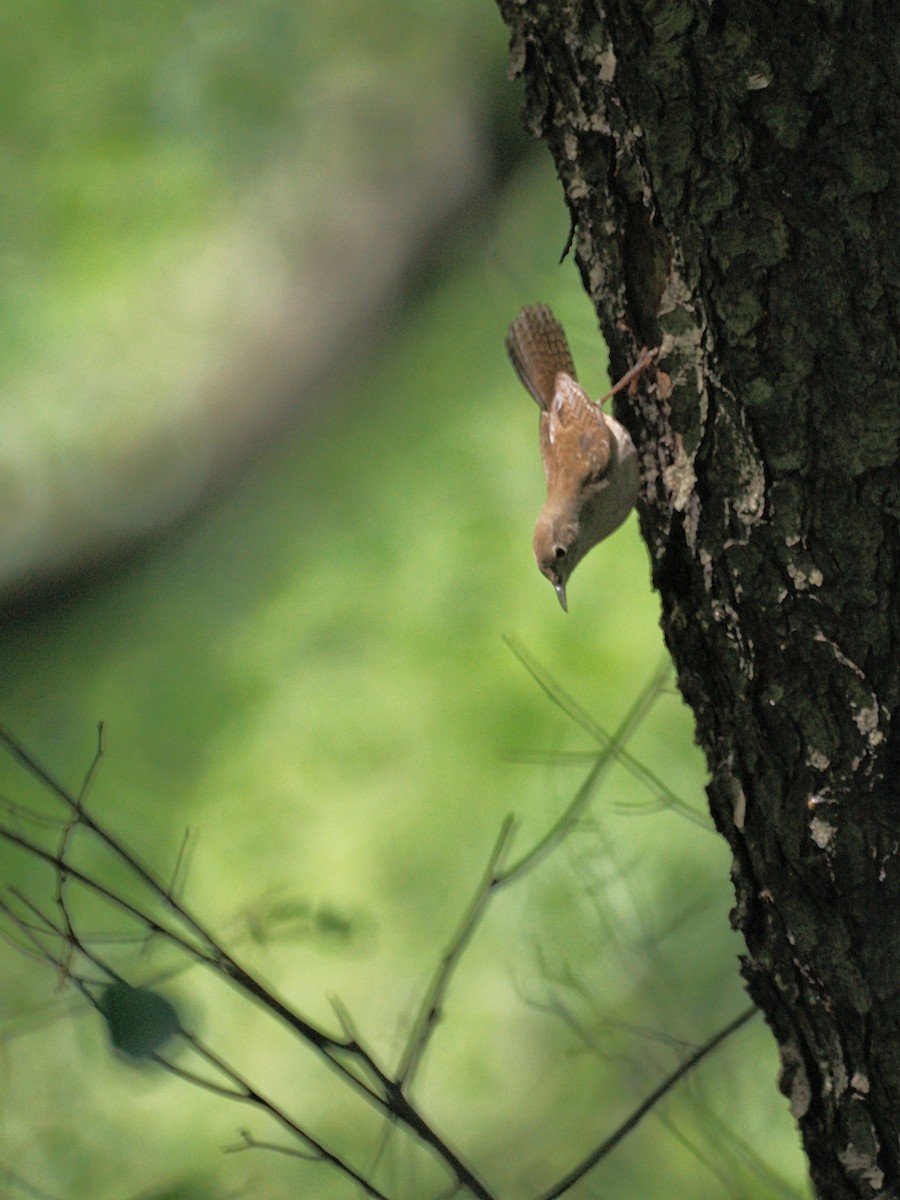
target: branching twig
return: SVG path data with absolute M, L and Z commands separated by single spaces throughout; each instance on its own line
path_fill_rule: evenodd
M 624 749 L 624 745 L 662 689 L 669 672 L 668 664 L 653 677 L 613 734 L 608 734 L 511 638 L 508 645 L 549 697 L 600 745 L 589 772 L 563 813 L 530 848 L 508 866 L 503 866 L 515 824 L 512 815 L 504 821 L 478 885 L 430 980 L 394 1076 L 389 1075 L 360 1037 L 347 1011 L 333 1000 L 343 1036 L 333 1036 L 295 1012 L 241 965 L 177 896 L 174 880 L 168 886 L 121 840 L 84 808 L 87 788 L 102 755 L 102 725 L 98 730 L 97 751 L 77 797 L 60 784 L 29 752 L 0 727 L 0 746 L 69 810 L 55 854 L 9 826 L 0 826 L 0 837 L 53 868 L 56 874 L 57 924 L 22 895 L 17 898 L 31 915 L 28 920 L 0 898 L 0 907 L 32 952 L 55 964 L 93 1006 L 105 1012 L 93 990 L 102 985 L 88 980 L 73 961 L 76 953 L 99 969 L 109 981 L 125 982 L 77 933 L 67 904 L 66 887 L 81 886 L 125 914 L 151 936 L 157 936 L 224 977 L 294 1031 L 367 1102 L 421 1141 L 455 1180 L 446 1195 L 464 1190 L 481 1200 L 492 1200 L 492 1194 L 468 1165 L 429 1124 L 409 1098 L 411 1085 L 441 1018 L 449 984 L 494 895 L 543 861 L 577 824 L 603 775 L 617 759 L 660 796 L 668 806 L 697 820 L 697 814 Z M 155 1052 L 149 1056 L 170 1072 L 217 1095 L 255 1106 L 301 1141 L 310 1153 L 254 1141 L 246 1132 L 242 1148 L 263 1146 L 333 1165 L 376 1200 L 387 1197 L 340 1156 L 325 1146 L 180 1025 L 176 1030 L 197 1056 L 226 1081 L 220 1082 Z M 157 917 L 70 862 L 70 843 L 77 826 L 99 839 L 146 890 L 165 915 Z M 687 1072 L 755 1013 L 751 1008 L 712 1038 L 670 1075 L 614 1133 L 539 1200 L 555 1200 L 587 1174 Z M 54 953 L 44 943 L 49 937 L 58 944 Z
M 657 671 L 631 707 L 613 735 L 607 735 L 574 700 L 552 683 L 536 662 L 514 638 L 506 637 L 506 643 L 547 694 L 604 745 L 600 753 L 594 757 L 593 766 L 566 809 L 540 840 L 508 868 L 501 869 L 500 863 L 513 830 L 513 817 L 506 818 L 475 894 L 441 960 L 420 1007 L 398 1069 L 398 1083 L 408 1089 L 441 1015 L 441 1004 L 456 966 L 494 894 L 534 867 L 556 848 L 577 822 L 604 773 L 616 758 L 626 756 L 623 745 L 661 692 L 672 667 L 667 663 Z
M 453 972 L 465 948 L 471 939 L 493 892 L 501 879 L 497 869 L 514 827 L 513 816 L 506 816 L 477 889 L 453 936 L 447 946 L 424 997 L 398 1068 L 397 1081 L 401 1087 L 408 1087 L 426 1049 L 431 1036 L 441 1018 L 442 1003 Z
M 351 1179 L 375 1200 L 389 1199 L 339 1155 L 327 1148 L 276 1104 L 264 1096 L 223 1059 L 191 1033 L 179 1025 L 175 1032 L 204 1061 L 228 1080 L 226 1086 L 175 1063 L 157 1051 L 147 1056 L 170 1073 L 194 1085 L 221 1097 L 249 1104 L 258 1108 L 310 1147 L 317 1160 L 330 1164 Z M 43 946 L 36 929 L 24 921 L 0 897 L 0 910 L 6 914 L 46 960 L 59 966 L 61 961 Z M 104 1015 L 103 1005 L 94 994 L 90 983 L 72 968 L 69 955 L 67 977 L 94 1008 Z M 75 940 L 75 949 L 117 984 L 124 982 L 119 974 L 97 954 Z M 23 897 L 19 897 L 47 928 L 48 932 L 63 938 L 68 931 L 56 925 Z
M 223 1153 L 236 1153 L 251 1149 L 263 1149 L 306 1161 L 317 1161 L 317 1156 L 293 1147 L 283 1146 L 277 1143 L 266 1142 L 256 1139 L 247 1129 L 240 1129 L 241 1143 L 223 1147 Z
M 230 1081 L 233 1090 L 226 1089 L 173 1063 L 161 1055 L 153 1055 L 154 1060 L 171 1072 L 199 1086 L 258 1108 L 306 1144 L 312 1151 L 317 1160 L 331 1165 L 352 1180 L 368 1195 L 377 1200 L 389 1200 L 386 1196 L 336 1152 L 329 1149 L 295 1121 L 280 1107 L 263 1095 L 235 1070 L 196 1037 L 182 1030 L 182 1036 L 200 1057 L 224 1075 Z
M 179 902 L 133 851 L 81 807 L 79 798 L 72 794 L 8 733 L 0 727 L 0 744 L 15 760 L 68 808 L 71 816 L 92 833 L 112 852 L 191 935 L 187 938 L 87 874 L 13 830 L 0 825 L 0 837 L 33 855 L 119 908 L 150 931 L 173 943 L 196 961 L 209 965 L 295 1031 L 326 1063 L 371 1104 L 405 1125 L 478 1200 L 491 1200 L 491 1193 L 456 1152 L 444 1141 L 402 1093 L 402 1089 L 377 1062 L 373 1053 L 356 1038 L 339 1041 L 292 1010 L 231 956 L 204 925 Z M 56 931 L 68 945 L 71 931 Z M 52 959 L 61 967 L 65 959 Z M 352 1070 L 345 1057 L 355 1064 Z
M 598 778 L 610 765 L 610 757 L 620 762 L 638 779 L 659 796 L 666 806 L 713 833 L 710 823 L 689 804 L 678 796 L 666 783 L 625 749 L 626 742 L 649 708 L 662 692 L 671 673 L 671 664 L 667 659 L 655 673 L 613 734 L 608 733 L 590 715 L 546 670 L 514 637 L 506 636 L 504 640 L 519 661 L 550 700 L 583 729 L 602 747 L 601 755 L 595 757 L 596 777 L 588 777 L 595 786 Z
M 65 887 L 68 875 L 66 867 L 66 855 L 75 830 L 82 819 L 87 792 L 91 781 L 103 755 L 103 723 L 99 722 L 97 728 L 97 740 L 94 756 L 85 775 L 73 809 L 62 831 L 56 855 L 56 902 L 62 915 L 66 933 L 64 944 L 59 963 L 60 974 L 59 987 L 63 987 L 68 973 L 70 957 L 76 946 L 75 934 L 65 897 Z

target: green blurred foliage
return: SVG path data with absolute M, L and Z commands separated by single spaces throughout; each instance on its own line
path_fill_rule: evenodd
M 646 557 L 635 518 L 577 569 L 566 617 L 531 559 L 530 530 L 542 499 L 536 411 L 503 358 L 503 331 L 523 302 L 549 301 L 567 325 L 582 380 L 595 395 L 606 381 L 594 320 L 571 263 L 557 267 L 568 219 L 547 162 L 529 158 L 494 203 L 471 210 L 394 314 L 385 339 L 359 348 L 314 422 L 298 420 L 192 517 L 105 570 L 62 586 L 40 606 L 7 613 L 0 649 L 0 719 L 76 791 L 94 752 L 96 721 L 105 721 L 105 750 L 87 800 L 256 969 L 313 1019 L 337 1029 L 330 998 L 337 995 L 385 1062 L 398 1054 L 421 993 L 477 882 L 505 814 L 515 813 L 519 853 L 557 819 L 588 770 L 592 741 L 543 694 L 502 640 L 514 635 L 607 730 L 618 724 L 664 654 Z M 660 698 L 628 748 L 700 814 L 699 825 L 669 810 L 622 768 L 616 768 L 563 848 L 492 907 L 459 971 L 415 1094 L 438 1126 L 509 1197 L 534 1195 L 602 1139 L 664 1075 L 744 1005 L 730 932 L 726 848 L 704 824 L 703 775 L 686 710 L 672 693 Z M 103 230 L 80 227 L 79 204 L 95 185 L 117 215 L 122 204 L 90 153 L 113 139 L 156 198 L 127 229 L 137 264 L 173 221 L 180 238 L 211 217 L 219 190 L 273 138 L 303 127 L 303 106 L 283 103 L 293 69 L 331 78 L 349 53 L 390 75 L 391 58 L 414 56 L 426 92 L 452 55 L 502 71 L 505 35 L 489 4 L 432 5 L 410 1 L 384 12 L 364 3 L 336 6 L 138 4 L 114 22 L 107 6 L 43 4 L 20 11 L 20 37 L 35 39 L 4 82 L 5 106 L 19 115 L 5 152 L 17 169 L 10 224 L 38 197 L 29 236 L 56 240 L 72 287 L 49 280 L 46 301 L 65 309 L 81 287 L 115 289 L 129 262 L 105 260 Z M 3 947 L 2 1012 L 5 1068 L 0 1167 L 54 1197 L 356 1194 L 324 1169 L 259 1150 L 223 1155 L 243 1125 L 272 1138 L 262 1119 L 151 1070 L 136 1072 L 110 1054 L 102 1020 L 39 965 Z M 681 1087 L 573 1196 L 789 1196 L 803 1191 L 793 1128 L 774 1089 L 776 1058 L 767 1031 L 753 1025 Z M 119 938 L 104 950 L 132 985 L 152 987 L 213 1045 L 333 1143 L 358 1138 L 356 1161 L 372 1162 L 384 1130 L 258 1011 L 161 948 L 127 939 L 119 918 L 72 895 L 73 910 L 90 930 Z M 384 1160 L 385 1186 L 403 1197 L 437 1194 L 433 1167 L 394 1136 Z M 43 285 L 17 271 L 11 277 L 3 344 L 25 353 L 41 322 L 22 332 L 20 299 Z M 51 876 L 3 847 L 3 875 L 52 908 Z M 4 761 L 0 793 L 52 813 L 53 805 Z M 56 128 L 55 195 L 44 190 L 29 148 Z M 156 138 L 188 130 L 184 160 L 156 178 Z M 27 59 L 50 54 L 62 100 L 30 88 Z M 76 832 L 73 855 L 118 886 L 124 874 Z M 136 74 L 160 66 L 159 105 L 147 112 Z

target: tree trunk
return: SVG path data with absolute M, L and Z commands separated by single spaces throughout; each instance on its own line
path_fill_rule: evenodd
M 664 347 L 656 384 L 617 406 L 643 461 L 640 519 L 662 600 L 663 628 L 712 773 L 709 797 L 714 820 L 733 850 L 734 922 L 746 941 L 743 973 L 781 1048 L 783 1090 L 798 1121 L 818 1194 L 828 1198 L 900 1196 L 900 733 L 895 725 L 900 687 L 900 500 L 897 302 L 900 279 L 900 7 L 885 0 L 735 0 L 498 0 L 511 34 L 511 71 L 525 76 L 525 122 L 551 149 L 572 216 L 577 262 L 610 346 L 615 375 L 627 369 L 641 344 Z

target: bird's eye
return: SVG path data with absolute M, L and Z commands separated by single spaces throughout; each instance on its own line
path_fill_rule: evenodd
M 556 545 L 554 548 L 554 554 L 557 561 L 561 560 L 566 557 L 566 552 L 564 547 L 560 545 Z

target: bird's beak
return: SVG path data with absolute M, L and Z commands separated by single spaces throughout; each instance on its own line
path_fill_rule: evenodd
M 554 585 L 555 590 L 562 608 L 564 612 L 567 612 L 567 601 L 565 587 L 562 583 Z

